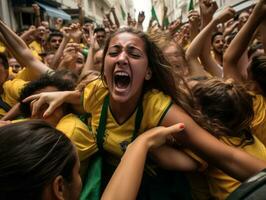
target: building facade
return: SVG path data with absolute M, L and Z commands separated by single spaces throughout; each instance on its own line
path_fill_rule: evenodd
M 126 24 L 127 14 L 128 12 L 133 14 L 133 0 L 78 0 L 82 2 L 81 3 L 85 18 L 98 24 L 102 24 L 102 20 L 104 16 L 104 14 L 110 11 L 111 7 L 115 7 L 116 13 L 121 25 Z M 31 0 L 0 0 L 0 16 L 6 24 L 14 30 L 17 30 L 29 27 L 29 25 L 34 24 L 34 15 L 33 10 L 31 5 L 37 1 Z M 43 20 L 51 21 L 58 17 L 62 17 L 65 21 L 69 21 L 72 19 L 79 18 L 79 12 L 77 4 L 77 0 L 38 0 L 37 2 L 41 9 L 41 16 Z

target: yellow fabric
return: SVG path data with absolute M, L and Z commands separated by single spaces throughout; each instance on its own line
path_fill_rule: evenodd
M 258 137 L 265 146 L 266 146 L 266 98 L 261 95 L 254 95 L 253 102 L 254 118 L 252 122 L 251 129 L 252 127 L 252 133 Z
M 44 52 L 44 50 L 41 44 L 36 41 L 34 41 L 30 43 L 29 46 L 32 51 L 32 53 L 37 59 L 42 60 L 42 59 L 39 55 L 39 54 Z
M 4 53 L 6 49 L 3 43 L 0 42 L 0 53 Z
M 197 161 L 199 166 L 198 165 L 198 170 L 201 171 L 207 170 L 205 169 L 208 167 L 208 163 L 206 161 L 202 159 L 191 151 L 190 149 L 183 149 L 186 154 L 187 154 L 196 161 Z
M 17 73 L 15 73 L 12 71 L 12 67 L 9 67 L 9 79 L 12 79 L 10 78 L 14 79 L 17 75 Z
M 211 195 L 216 199 L 218 200 L 222 200 L 226 199 L 226 197 L 240 185 L 240 182 L 233 178 L 229 176 L 220 170 L 214 167 L 209 167 L 207 171 L 207 177 L 209 185 Z M 266 161 L 266 149 L 264 145 L 254 136 L 254 143 L 250 145 L 246 145 L 244 146 L 238 147 L 249 154 Z M 233 137 L 224 137 L 220 139 L 222 140 L 221 141 L 228 145 L 233 146 L 232 143 L 235 144 L 239 144 L 241 140 L 239 139 L 241 138 Z
M 194 200 L 209 200 L 211 196 L 210 197 L 210 193 L 208 183 L 206 180 L 206 176 L 204 170 L 206 170 L 208 166 L 208 163 L 195 154 L 189 149 L 184 149 L 185 153 L 189 155 L 191 157 L 198 162 L 199 168 L 198 166 L 198 171 L 194 172 L 187 173 L 187 178 L 190 185 L 191 190 L 191 194 Z
M 109 109 L 108 110 L 108 114 L 106 125 L 106 130 L 103 147 L 111 156 L 109 161 L 113 163 L 116 159 L 114 158 L 120 159 L 127 145 L 131 140 L 134 129 L 135 123 L 136 110 L 127 121 L 120 125 L 117 123 Z M 143 107 L 143 116 L 139 134 L 151 128 L 155 127 L 159 124 L 160 120 L 171 104 L 171 98 L 156 90 L 153 90 L 148 92 L 144 95 L 142 103 Z M 92 129 L 93 134 L 96 135 L 96 131 L 98 127 L 99 121 L 104 98 L 108 93 L 107 89 L 103 84 L 101 80 L 97 79 L 87 85 L 84 91 L 83 98 L 82 97 L 84 110 L 92 115 L 91 123 Z M 110 161 L 113 157 L 114 161 Z
M 56 127 L 56 129 L 57 129 L 61 131 L 67 136 L 68 136 L 75 145 L 80 159 L 80 161 L 82 161 L 86 159 L 91 156 L 91 155 L 97 151 L 97 147 L 95 138 L 89 130 L 86 124 L 85 124 L 75 115 L 73 114 L 69 114 L 61 118 Z
M 25 81 L 33 81 L 35 78 L 34 73 L 32 73 L 30 69 L 26 67 L 24 67 L 16 76 L 17 79 L 21 79 Z
M 20 95 L 21 90 L 22 90 L 27 82 L 23 80 L 19 79 L 15 79 L 7 81 L 3 84 L 3 94 L 1 94 L 1 96 L 2 100 L 12 107 L 13 106 L 18 102 Z M 0 117 L 4 116 L 6 112 L 1 107 L 0 110 Z

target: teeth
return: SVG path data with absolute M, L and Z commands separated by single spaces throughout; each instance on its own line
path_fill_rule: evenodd
M 123 76 L 130 76 L 125 72 L 117 72 L 116 75 Z

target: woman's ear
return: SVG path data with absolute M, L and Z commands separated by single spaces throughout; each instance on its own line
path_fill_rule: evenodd
M 148 67 L 146 72 L 145 79 L 146 80 L 150 80 L 152 77 L 152 72 L 150 68 Z
M 66 190 L 65 192 L 64 180 L 62 176 L 60 175 L 58 176 L 53 180 L 52 185 L 52 189 L 54 194 L 53 195 L 56 199 L 60 200 L 64 200 L 65 194 Z

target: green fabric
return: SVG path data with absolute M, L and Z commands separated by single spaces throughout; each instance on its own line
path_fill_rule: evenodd
M 99 154 L 95 154 L 97 155 L 92 156 L 90 162 L 89 161 L 89 166 L 87 171 L 87 175 L 84 182 L 83 183 L 83 188 L 80 196 L 80 200 L 99 200 L 101 195 L 101 185 L 102 173 L 102 169 L 103 163 L 102 165 L 103 160 L 101 155 Z
M 126 18 L 126 14 L 122 6 L 120 5 L 121 12 L 123 20 L 127 19 Z
M 169 20 L 168 17 L 165 17 L 163 21 L 163 23 L 164 27 L 168 27 L 170 23 L 169 24 Z
M 194 10 L 194 4 L 193 0 L 190 0 L 189 4 L 188 5 L 188 11 Z
M 87 171 L 87 175 L 85 179 L 83 184 L 83 188 L 81 193 L 80 200 L 99 200 L 102 192 L 102 185 L 104 185 L 105 186 L 108 182 L 115 168 L 107 165 L 103 158 L 104 152 L 103 146 L 106 127 L 106 123 L 108 111 L 109 101 L 109 95 L 107 95 L 104 100 L 103 106 L 102 107 L 100 119 L 98 128 L 97 133 L 97 144 L 99 151 L 99 152 L 90 159 L 89 166 Z M 137 112 L 135 120 L 135 127 L 132 138 L 132 141 L 137 137 L 138 131 L 140 127 L 143 114 L 142 104 L 142 100 L 138 105 Z M 109 170 L 108 181 L 103 173 L 104 172 L 103 168 L 105 165 L 105 170 Z
M 151 15 L 152 19 L 155 19 L 158 23 L 159 24 L 160 24 L 155 10 L 154 6 L 152 6 L 151 11 Z

